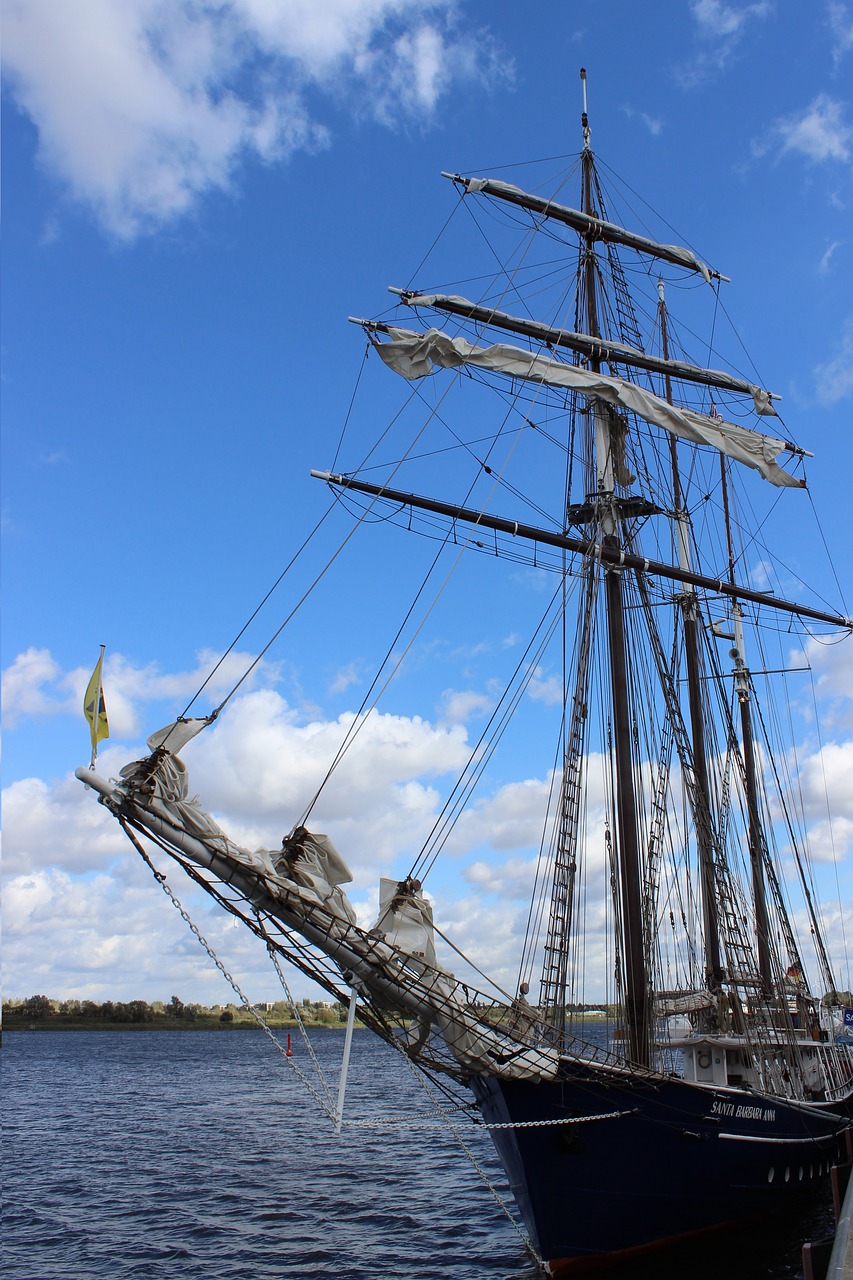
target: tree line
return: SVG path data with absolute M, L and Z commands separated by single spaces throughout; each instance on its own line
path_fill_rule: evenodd
M 172 1018 L 184 1021 L 215 1020 L 227 1023 L 252 1016 L 242 1006 L 232 1005 L 205 1006 L 198 1003 L 186 1003 L 176 994 L 167 1002 L 159 1000 L 150 1003 L 140 999 L 123 1002 L 110 1000 L 99 1002 L 88 999 L 55 1000 L 41 993 L 21 999 L 3 1000 L 3 1016 L 15 1019 L 42 1020 L 56 1019 L 62 1021 L 77 1020 L 143 1024 Z M 335 1002 L 313 1002 L 306 998 L 300 1002 L 300 1015 L 307 1020 L 333 1024 L 346 1018 L 346 1007 Z M 255 1007 L 265 1015 L 271 1013 L 279 1017 L 292 1017 L 292 1010 L 288 1001 L 263 1002 Z

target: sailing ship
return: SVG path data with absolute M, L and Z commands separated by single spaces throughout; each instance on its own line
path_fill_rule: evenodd
M 707 299 L 716 313 L 724 278 L 692 251 L 614 222 L 590 134 L 584 77 L 583 147 L 554 193 L 541 194 L 496 177 L 446 174 L 463 208 L 483 209 L 520 247 L 469 297 L 436 289 L 395 289 L 393 317 L 358 321 L 370 351 L 412 388 L 439 387 L 426 420 L 474 469 L 466 489 L 425 498 L 397 478 L 429 453 L 426 434 L 416 434 L 378 481 L 359 471 L 316 471 L 360 535 L 396 539 L 424 534 L 457 564 L 485 551 L 490 574 L 520 567 L 552 586 L 521 660 L 516 663 L 430 836 L 402 879 L 382 880 L 378 919 L 360 924 L 345 890 L 351 873 L 332 841 L 309 825 L 316 794 L 276 850 L 242 848 L 191 795 L 183 751 L 220 714 L 183 715 L 148 739 L 149 753 L 107 780 L 92 767 L 77 770 L 147 860 L 161 849 L 281 958 L 314 980 L 454 1098 L 461 1114 L 488 1128 L 537 1257 L 557 1276 L 796 1203 L 849 1150 L 853 1116 L 853 1049 L 841 1029 L 850 994 L 838 990 L 809 859 L 796 758 L 776 741 L 792 720 L 764 708 L 777 682 L 790 691 L 791 650 L 814 634 L 849 634 L 852 618 L 814 596 L 767 589 L 768 548 L 747 527 L 762 493 L 797 508 L 807 453 L 781 433 L 777 398 L 756 380 L 684 354 L 667 294 Z M 490 980 L 446 946 L 423 883 L 555 645 L 560 657 L 560 697 L 527 930 L 515 991 Z M 449 390 L 460 388 L 499 406 L 487 441 L 451 419 Z M 614 1013 L 608 1042 L 598 1044 L 578 1011 L 586 992 Z M 533 439 L 539 458 L 529 489 L 511 479 L 509 463 Z M 330 776 L 371 712 L 367 706 L 350 721 Z M 403 641 L 399 632 L 377 686 L 389 683 Z M 567 204 L 561 190 L 573 175 L 581 197 Z M 543 305 L 536 320 L 524 287 Z M 521 510 L 500 512 L 510 495 Z

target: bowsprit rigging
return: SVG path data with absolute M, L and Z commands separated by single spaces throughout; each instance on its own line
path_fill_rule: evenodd
M 495 177 L 449 174 L 466 209 L 510 208 L 499 229 L 522 237 L 472 299 L 446 285 L 392 290 L 398 309 L 429 319 L 420 332 L 393 318 L 359 320 L 382 377 L 397 373 L 411 393 L 382 439 L 396 459 L 369 481 L 359 468 L 314 471 L 336 498 L 365 504 L 331 561 L 339 561 L 352 538 L 393 540 L 421 529 L 440 543 L 426 581 L 448 554 L 447 593 L 472 548 L 495 553 L 484 573 L 499 575 L 514 559 L 557 575 L 556 587 L 425 843 L 406 875 L 381 880 L 377 918 L 360 922 L 345 890 L 352 873 L 330 838 L 307 827 L 322 787 L 277 849 L 249 849 L 236 844 L 190 794 L 182 752 L 219 715 L 179 720 L 149 738 L 149 754 L 107 781 L 89 767 L 77 771 L 137 843 L 150 838 L 270 948 L 341 1000 L 356 992 L 361 1020 L 479 1114 L 489 1129 L 537 1256 L 557 1274 L 793 1202 L 827 1172 L 850 1138 L 853 1113 L 853 998 L 839 989 L 810 864 L 794 715 L 773 713 L 772 693 L 798 669 L 789 651 L 818 628 L 849 634 L 853 623 L 843 608 L 804 590 L 768 591 L 769 530 L 749 514 L 761 489 L 792 514 L 803 501 L 805 450 L 792 441 L 763 382 L 682 352 L 669 298 L 684 279 L 714 299 L 723 277 L 690 249 L 659 241 L 612 218 L 591 142 L 585 82 L 578 208 Z M 444 936 L 422 885 L 515 722 L 521 722 L 550 650 L 559 651 L 553 755 L 541 793 L 540 838 L 517 984 L 488 979 Z M 399 627 L 375 683 L 328 768 L 362 747 L 361 729 L 409 648 Z M 608 1045 L 597 1045 L 577 1023 L 588 993 L 612 1014 Z M 419 586 L 404 624 L 417 636 L 435 604 Z M 403 481 L 421 466 L 444 486 L 436 496 L 421 495 Z M 439 397 L 415 431 L 406 416 L 428 401 L 431 386 Z M 493 511 L 496 493 L 518 501 L 515 514 Z M 453 475 L 451 461 L 471 464 L 472 475 Z M 555 247 L 565 254 L 565 276 L 554 266 Z

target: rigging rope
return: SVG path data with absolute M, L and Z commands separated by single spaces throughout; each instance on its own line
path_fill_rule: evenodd
M 265 1034 L 281 1057 L 297 1075 L 325 1114 L 335 1123 L 336 1117 L 334 1109 L 317 1090 L 305 1074 L 288 1054 L 269 1026 L 254 1007 L 233 976 L 227 969 L 210 944 L 197 927 L 180 901 L 169 885 L 165 874 L 157 870 L 141 843 L 122 815 L 118 815 L 118 819 L 125 833 L 151 871 L 166 896 L 182 918 L 216 967 L 221 973 L 233 990 L 246 1010 Z M 321 1072 L 321 1078 L 328 1095 L 329 1090 Z
M 266 940 L 266 949 L 287 999 L 308 1053 L 329 1100 L 330 1105 L 336 1105 L 331 1089 L 327 1082 L 321 1066 L 316 1056 L 298 1007 L 279 963 L 275 949 L 262 921 L 260 913 L 257 908 L 253 906 L 253 913 L 255 917 L 260 935 Z
M 430 1088 L 424 1075 L 411 1060 L 407 1058 L 412 1071 L 431 1100 L 434 1107 L 439 1113 L 487 1188 L 538 1266 L 544 1269 L 545 1261 L 538 1253 L 524 1230 L 516 1220 L 504 1201 L 496 1187 L 461 1134 L 451 1118 Z
M 314 527 L 255 609 L 206 677 L 178 719 L 185 719 L 193 705 L 263 608 L 330 514 L 331 507 L 323 515 Z M 216 718 L 232 695 L 254 668 L 280 633 L 281 627 L 271 641 L 252 664 L 238 683 L 209 717 L 211 722 Z

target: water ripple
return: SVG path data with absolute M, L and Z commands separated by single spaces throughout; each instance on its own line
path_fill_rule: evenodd
M 425 1103 L 405 1062 L 366 1032 L 355 1036 L 346 1111 L 351 1119 L 404 1118 L 398 1128 L 346 1129 L 338 1137 L 302 1085 L 260 1032 L 40 1032 L 7 1034 L 4 1046 L 4 1280 L 338 1280 L 539 1280 L 539 1274 L 512 1227 L 447 1129 L 421 1126 Z M 721 1258 L 707 1246 L 689 1256 L 618 1272 L 626 1280 L 720 1277 L 737 1280 L 799 1276 L 800 1228 L 792 1222 L 777 1236 L 752 1237 Z M 486 1133 L 468 1128 L 464 1138 L 507 1200 L 505 1180 Z M 336 1090 L 343 1032 L 329 1031 L 314 1036 L 316 1051 Z M 825 1201 L 817 1204 L 806 1230 L 813 1239 L 827 1233 L 830 1219 Z M 310 1069 L 297 1045 L 300 1066 Z

